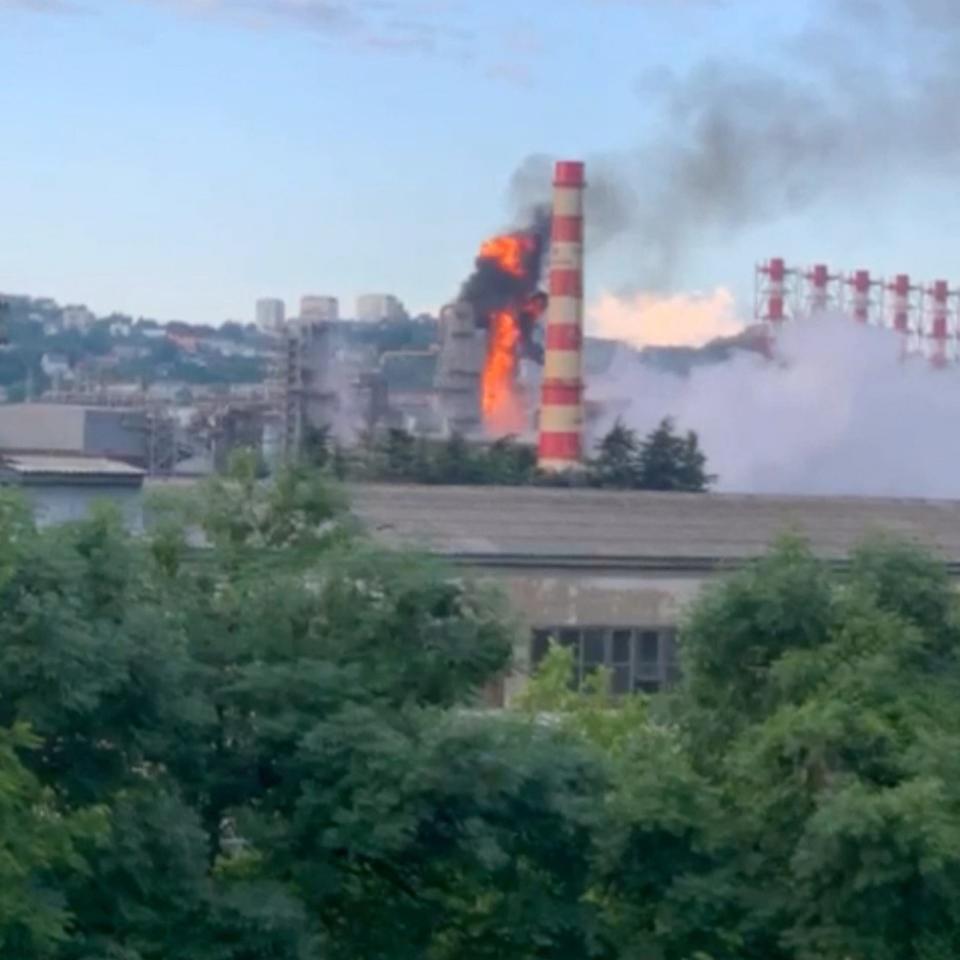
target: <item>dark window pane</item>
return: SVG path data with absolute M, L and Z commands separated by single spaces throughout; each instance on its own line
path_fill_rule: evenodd
M 552 634 L 549 630 L 534 630 L 531 643 L 531 661 L 533 665 L 537 665 L 547 655 Z
M 666 663 L 672 664 L 678 662 L 678 656 L 677 633 L 673 630 L 663 632 L 662 636 L 663 656 Z
M 644 664 L 656 664 L 659 658 L 659 634 L 653 631 L 643 631 L 639 637 L 639 641 L 638 660 Z
M 568 647 L 576 646 L 579 644 L 580 632 L 575 629 L 561 629 L 559 632 L 559 642 L 561 646 Z
M 583 650 L 584 650 L 583 658 L 584 664 L 593 666 L 602 665 L 605 661 L 605 639 L 603 630 L 584 630 Z
M 658 693 L 660 685 L 655 681 L 650 681 L 636 680 L 634 687 L 635 691 L 649 694 Z
M 615 666 L 612 671 L 612 692 L 616 695 L 621 695 L 631 693 L 630 676 L 629 665 L 623 665 L 621 666 Z
M 634 675 L 638 680 L 659 682 L 660 678 L 660 666 L 656 663 L 636 663 L 634 671 Z
M 612 662 L 615 664 L 629 664 L 630 658 L 630 645 L 633 633 L 629 630 L 614 630 L 612 636 Z

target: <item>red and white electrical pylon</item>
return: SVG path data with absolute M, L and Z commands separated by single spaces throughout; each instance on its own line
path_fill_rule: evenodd
M 754 316 L 757 321 L 770 324 L 774 328 L 778 327 L 784 322 L 795 318 L 797 299 L 797 284 L 799 273 L 795 268 L 788 267 L 782 258 L 774 258 L 757 266 L 755 272 L 755 297 Z
M 924 341 L 924 352 L 931 365 L 939 370 L 944 367 L 954 358 L 949 341 L 957 332 L 957 307 L 958 291 L 950 289 L 947 280 L 937 280 L 925 291 L 922 333 Z
M 862 324 L 877 323 L 877 317 L 881 315 L 883 286 L 880 281 L 872 279 L 869 271 L 860 269 L 845 278 L 845 285 L 847 289 L 845 300 L 845 307 L 855 321 Z
M 885 288 L 888 295 L 886 299 L 887 312 L 886 325 L 897 333 L 901 339 L 901 351 L 903 358 L 913 351 L 919 330 L 919 324 L 922 308 L 922 291 L 919 285 L 911 283 L 909 275 L 899 274 L 893 280 L 886 283 Z
M 806 313 L 810 315 L 821 314 L 831 310 L 839 309 L 842 298 L 840 286 L 840 274 L 831 274 L 826 264 L 816 264 L 803 273 L 804 286 L 803 305 Z

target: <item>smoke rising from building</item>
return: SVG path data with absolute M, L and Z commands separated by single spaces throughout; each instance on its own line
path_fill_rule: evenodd
M 674 416 L 680 429 L 697 429 L 721 490 L 738 492 L 960 498 L 960 455 L 954 442 L 957 384 L 951 370 L 933 371 L 923 359 L 902 363 L 898 337 L 887 330 L 855 325 L 847 317 L 833 316 L 789 323 L 778 335 L 778 363 L 745 352 L 722 364 L 695 368 L 688 378 L 661 373 L 640 362 L 636 354 L 623 347 L 607 372 L 588 383 L 588 395 L 606 411 L 595 430 L 597 437 L 619 416 L 640 433 L 650 431 L 663 416 Z
M 655 110 L 657 120 L 647 126 L 653 133 L 633 150 L 588 160 L 591 171 L 586 233 L 593 249 L 612 240 L 629 241 L 636 272 L 629 280 L 644 289 L 663 289 L 675 282 L 687 251 L 697 243 L 732 236 L 741 230 L 801 212 L 828 198 L 856 196 L 861 202 L 872 192 L 898 184 L 905 175 L 936 176 L 953 174 L 960 159 L 960 117 L 954 105 L 960 79 L 960 4 L 951 0 L 822 0 L 813 19 L 799 32 L 762 51 L 757 63 L 745 64 L 716 57 L 681 74 L 664 71 L 643 78 L 637 88 L 645 106 Z M 528 157 L 510 184 L 514 203 L 541 197 L 550 157 Z

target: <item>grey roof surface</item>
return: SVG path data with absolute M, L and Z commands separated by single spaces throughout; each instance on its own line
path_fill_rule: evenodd
M 113 478 L 136 479 L 144 477 L 146 471 L 125 463 L 105 458 L 47 454 L 21 454 L 0 454 L 0 469 L 25 477 L 40 476 L 55 476 L 83 478 Z
M 807 537 L 816 553 L 825 559 L 842 561 L 865 536 L 883 531 L 936 549 L 952 565 L 960 565 L 960 501 L 741 495 L 706 495 L 529 488 L 356 485 L 349 487 L 354 512 L 374 536 L 389 544 L 412 546 L 454 559 L 482 564 L 641 567 L 673 569 L 734 565 L 760 556 L 781 533 L 795 532 Z

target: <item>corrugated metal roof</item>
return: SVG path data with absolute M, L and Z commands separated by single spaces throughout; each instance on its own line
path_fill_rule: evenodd
M 826 559 L 843 560 L 866 535 L 883 531 L 939 550 L 950 564 L 960 564 L 960 502 L 886 499 L 658 493 L 527 488 L 354 485 L 349 489 L 354 511 L 376 537 L 393 545 L 409 545 L 466 561 L 582 565 L 697 567 L 740 562 L 761 556 L 776 537 L 791 530 L 808 538 L 817 554 Z
M 55 476 L 93 478 L 102 477 L 143 478 L 146 471 L 123 462 L 99 457 L 86 457 L 48 454 L 0 454 L 0 468 L 8 470 L 22 476 Z

